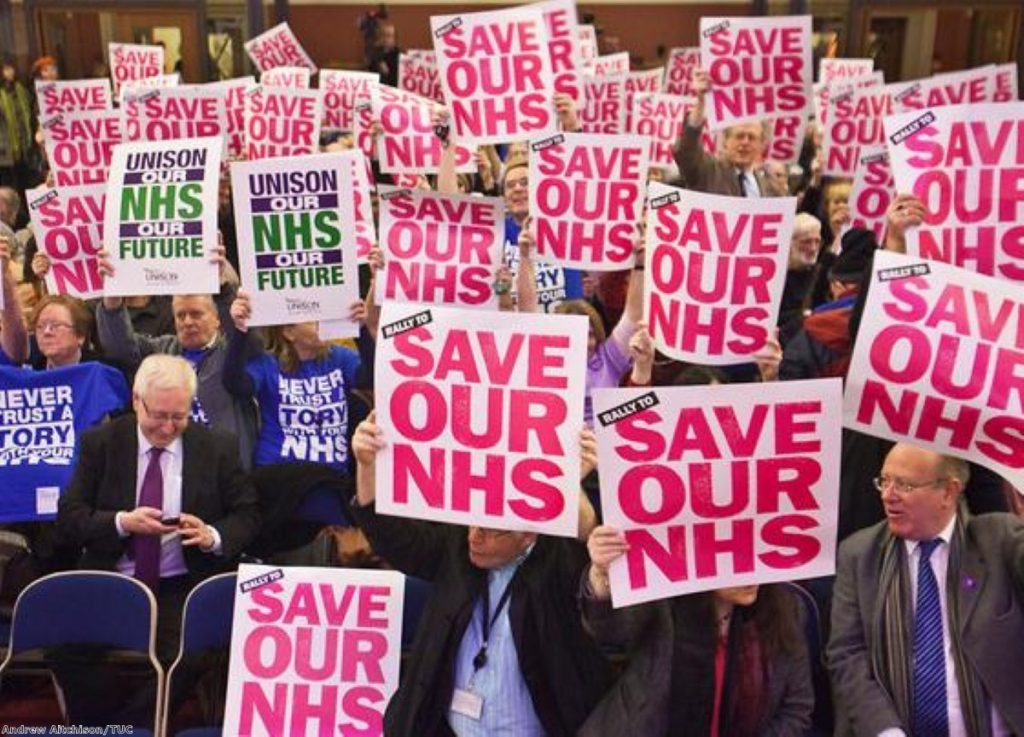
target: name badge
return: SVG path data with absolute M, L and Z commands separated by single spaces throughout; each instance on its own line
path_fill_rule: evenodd
M 481 718 L 483 706 L 483 699 L 478 695 L 470 691 L 455 688 L 451 706 L 451 711 L 477 721 Z

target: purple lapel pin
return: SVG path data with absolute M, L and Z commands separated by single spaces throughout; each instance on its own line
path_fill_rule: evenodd
M 964 589 L 969 590 L 974 590 L 978 584 L 977 580 L 973 577 L 965 574 L 962 578 L 962 585 Z

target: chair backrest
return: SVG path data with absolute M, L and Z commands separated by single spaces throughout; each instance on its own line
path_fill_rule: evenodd
M 237 575 L 234 571 L 213 576 L 202 581 L 191 590 L 185 601 L 182 614 L 181 637 L 179 653 L 167 672 L 167 687 L 165 691 L 165 701 L 161 709 L 163 719 L 162 734 L 169 735 L 171 718 L 171 697 L 174 690 L 174 678 L 179 665 L 187 656 L 200 654 L 215 648 L 226 648 L 230 647 Z M 220 728 L 216 729 L 204 734 L 220 734 Z M 186 734 L 180 731 L 177 735 Z
M 189 593 L 183 609 L 181 635 L 181 654 L 197 654 L 213 648 L 225 647 L 230 644 L 235 596 L 236 572 L 218 574 L 203 581 Z
M 22 591 L 15 605 L 11 621 L 10 656 L 29 650 L 71 644 L 92 644 L 144 653 L 153 653 L 156 624 L 156 601 L 151 591 L 136 579 L 117 573 L 101 571 L 70 571 L 51 574 L 33 582 Z

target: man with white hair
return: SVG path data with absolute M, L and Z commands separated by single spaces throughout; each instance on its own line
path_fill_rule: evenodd
M 801 212 L 795 216 L 791 238 L 785 283 L 778 322 L 779 327 L 787 337 L 799 329 L 801 318 L 823 301 L 824 295 L 815 295 L 816 288 L 822 269 L 818 265 L 822 242 L 822 226 L 820 221 L 811 214 Z
M 257 534 L 260 524 L 257 492 L 240 465 L 236 440 L 228 434 L 190 423 L 190 410 L 197 382 L 194 370 L 183 357 L 151 354 L 138 366 L 133 389 L 134 415 L 126 415 L 85 432 L 81 437 L 79 457 L 71 482 L 60 501 L 57 522 L 59 533 L 81 550 L 79 568 L 113 570 L 139 579 L 153 590 L 158 602 L 157 653 L 165 668 L 177 654 L 184 601 L 191 588 L 206 576 L 234 568 L 237 558 Z M 117 688 L 117 670 L 94 655 L 63 651 L 54 665 L 66 697 L 68 715 L 73 723 L 105 725 L 116 715 L 121 724 L 152 725 L 152 690 Z M 82 602 L 100 607 L 103 602 Z
M 82 550 L 81 567 L 117 571 L 137 577 L 153 589 L 161 603 L 158 643 L 164 661 L 178 645 L 172 630 L 180 624 L 179 617 L 165 611 L 165 603 L 178 612 L 190 587 L 205 577 L 228 568 L 257 533 L 260 521 L 255 490 L 240 466 L 236 442 L 229 435 L 189 423 L 189 411 L 196 388 L 196 374 L 184 358 L 155 354 L 144 359 L 136 375 L 133 390 L 134 415 L 127 415 L 83 433 L 77 467 L 59 506 L 58 525 Z

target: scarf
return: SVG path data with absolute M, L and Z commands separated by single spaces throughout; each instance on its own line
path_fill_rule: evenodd
M 25 160 L 28 156 L 33 136 L 31 119 L 32 115 L 32 108 L 28 93 L 21 83 L 15 82 L 9 85 L 3 84 L 0 88 L 0 117 L 4 119 L 7 136 L 8 150 L 12 160 L 18 162 Z
M 668 736 L 673 737 L 708 737 L 713 719 L 715 680 L 715 661 L 718 636 L 709 596 L 681 596 L 672 602 L 673 636 L 673 654 L 671 670 Z M 744 737 L 754 735 L 763 720 L 767 685 L 766 669 L 754 622 L 741 607 L 736 607 L 733 612 L 729 627 L 725 677 L 720 709 L 719 734 L 725 737 Z M 732 708 L 743 703 L 739 709 Z
M 913 612 L 910 607 L 909 574 L 904 541 L 886 532 L 881 557 L 879 583 L 880 595 L 873 618 L 874 644 L 870 655 L 873 674 L 890 697 L 904 726 L 911 723 L 912 699 L 911 649 Z M 965 658 L 960 642 L 960 616 L 957 588 L 960 577 L 960 560 L 965 541 L 966 509 L 961 505 L 950 546 L 949 566 L 946 583 L 949 629 L 964 721 L 969 737 L 988 737 L 991 733 L 988 704 L 980 681 Z

